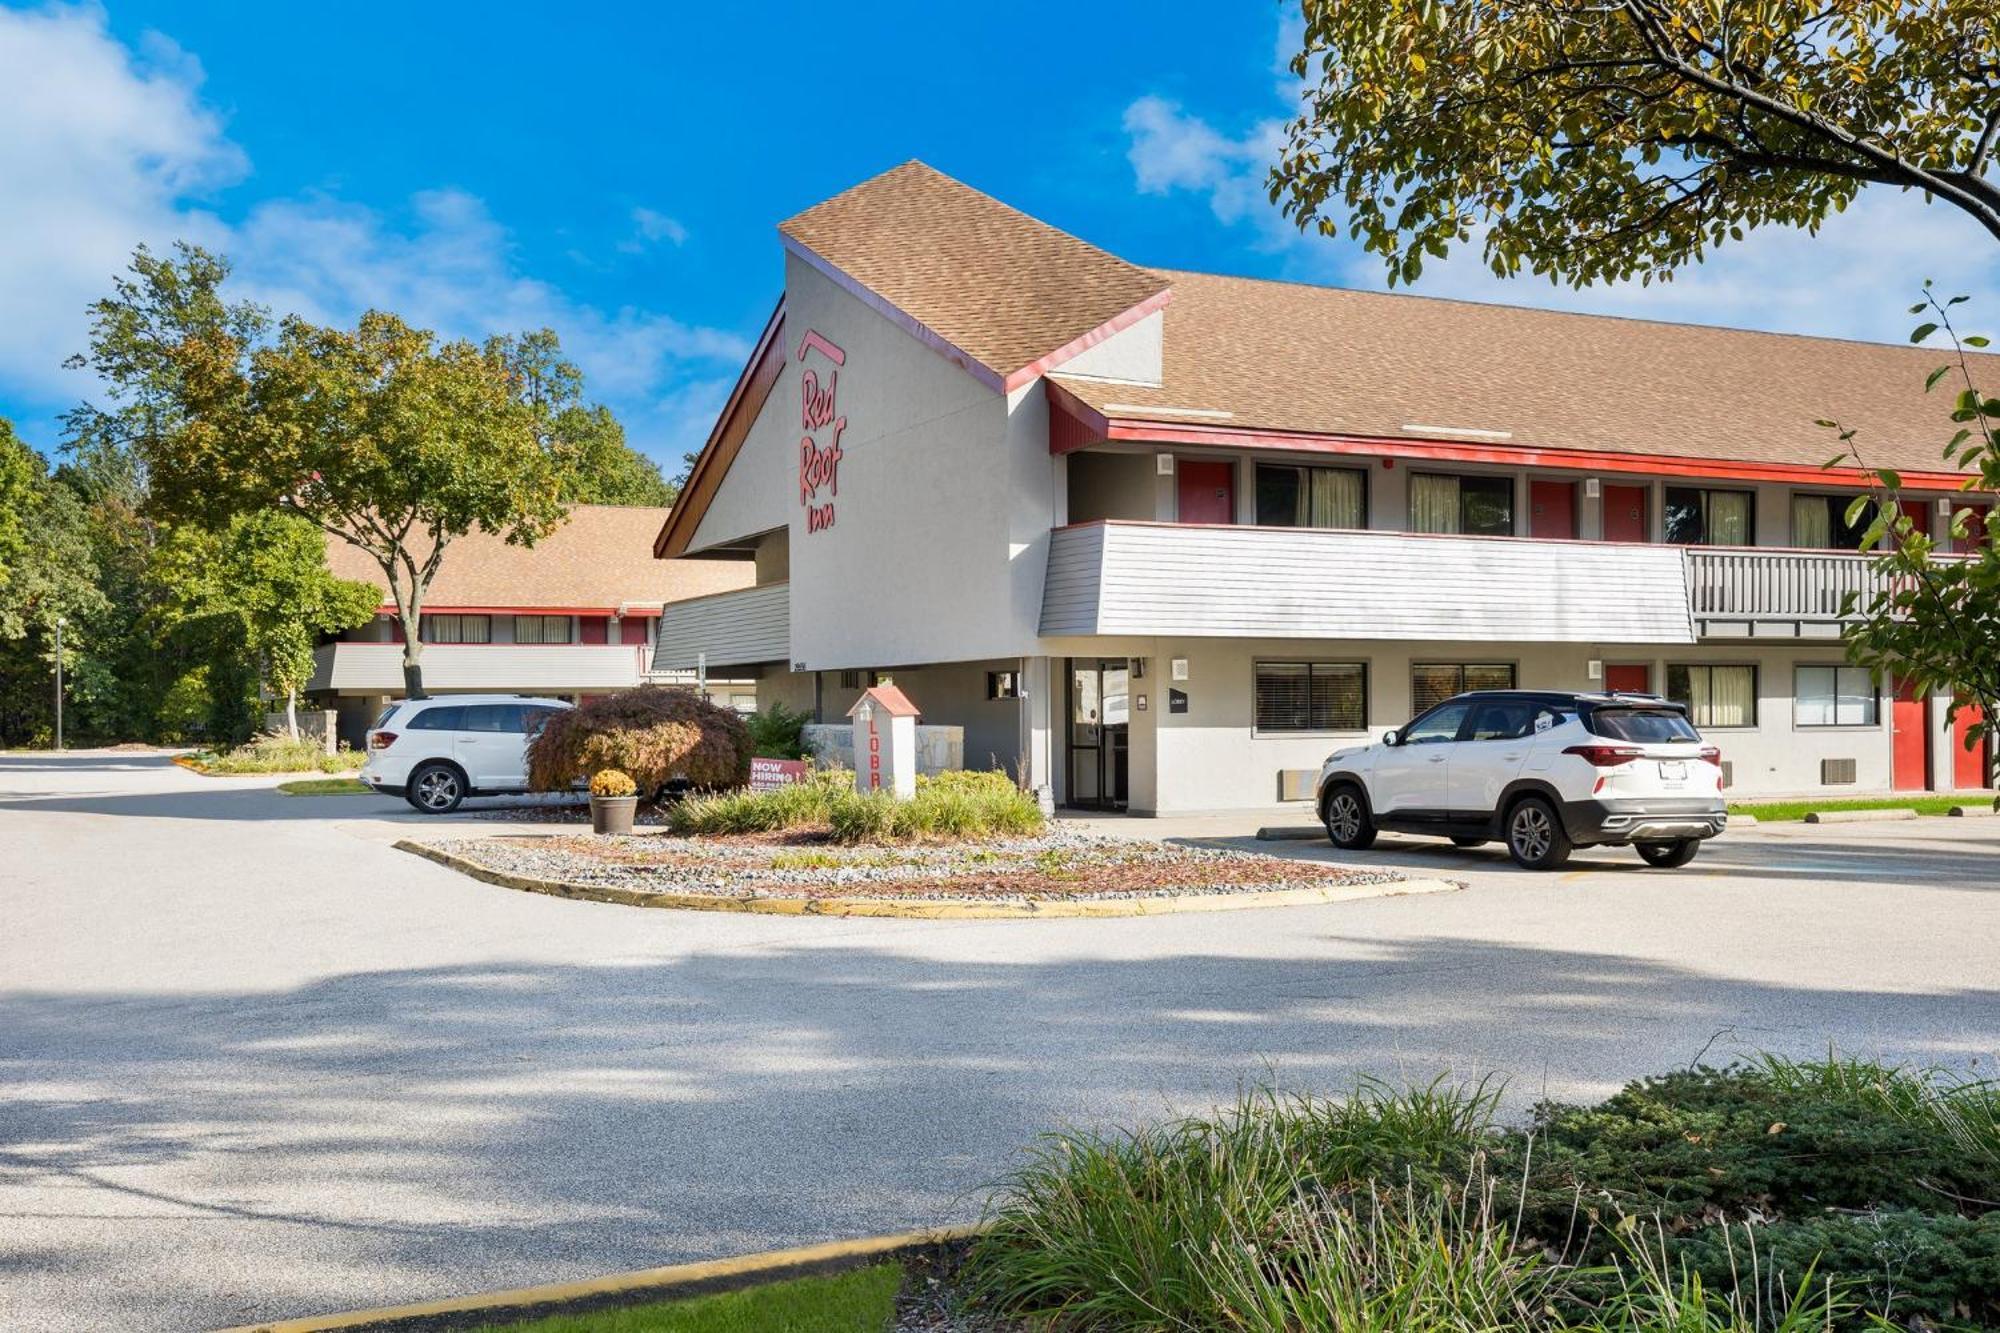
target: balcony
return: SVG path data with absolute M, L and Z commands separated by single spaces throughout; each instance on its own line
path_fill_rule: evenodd
M 477 691 L 566 693 L 630 688 L 646 677 L 648 646 L 642 645 L 551 644 L 547 645 L 479 644 L 426 644 L 421 658 L 426 689 L 437 691 Z M 401 643 L 337 642 L 321 645 L 315 652 L 315 670 L 307 690 L 370 694 L 399 693 L 404 689 Z
M 1333 530 L 1093 522 L 1053 532 L 1039 631 L 1045 636 L 1147 635 L 1480 642 L 1694 643 L 1683 550 L 1666 546 Z
M 1838 639 L 1842 601 L 1852 592 L 1864 603 L 1882 585 L 1872 557 L 1859 553 L 1423 535 L 1387 532 L 1212 526 L 1103 521 L 1064 527 L 1053 532 L 1039 632 L 1046 636 L 1141 635 L 1486 642 L 1689 643 L 1707 639 Z
M 790 661 L 789 583 L 780 582 L 669 603 L 663 606 L 653 667 L 656 672 L 692 670 L 704 660 L 708 669 Z
M 1757 638 L 1836 639 L 1841 636 L 1841 606 L 1850 593 L 1862 607 L 1885 585 L 1872 557 L 1858 553 L 1713 547 L 1686 549 L 1689 602 L 1698 635 L 1704 638 Z

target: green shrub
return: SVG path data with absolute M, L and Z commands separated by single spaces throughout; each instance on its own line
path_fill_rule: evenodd
M 649 685 L 586 700 L 575 708 L 555 713 L 528 745 L 529 785 L 537 791 L 568 790 L 578 780 L 606 767 L 620 770 L 631 776 L 641 792 L 651 796 L 674 780 L 685 780 L 698 788 L 735 788 L 747 781 L 751 756 L 749 731 L 735 713 L 691 691 Z
M 304 738 L 296 740 L 276 733 L 258 736 L 243 746 L 224 753 L 200 752 L 192 757 L 204 772 L 221 775 L 294 772 L 319 772 L 338 773 L 358 770 L 367 759 L 364 753 L 343 747 L 328 755 L 322 742 Z
M 682 836 L 769 833 L 828 825 L 832 803 L 844 793 L 852 793 L 852 774 L 844 769 L 831 768 L 811 771 L 803 781 L 763 792 L 743 791 L 706 796 L 693 796 L 674 805 L 666 811 L 669 829 Z
M 753 756 L 786 759 L 808 758 L 810 753 L 804 742 L 803 729 L 811 720 L 811 713 L 791 710 L 775 702 L 767 708 L 745 716 L 744 720 L 750 734 Z

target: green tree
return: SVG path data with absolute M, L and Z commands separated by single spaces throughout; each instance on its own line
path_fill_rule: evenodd
M 1314 84 L 1269 180 L 1272 196 L 1299 226 L 1335 235 L 1343 224 L 1386 262 L 1392 282 L 1415 280 L 1424 262 L 1483 232 L 1485 262 L 1503 277 L 1527 269 L 1560 282 L 1666 278 L 1713 247 L 1767 222 L 1816 228 L 1871 183 L 1901 187 L 1960 210 L 2000 239 L 2000 185 L 1990 173 L 2000 135 L 2000 11 L 1991 0 L 1304 0 L 1305 40 L 1292 68 Z
M 52 726 L 56 625 L 62 625 L 64 670 L 74 672 L 90 650 L 109 601 L 100 589 L 89 507 L 79 494 L 50 473 L 42 457 L 15 437 L 10 424 L 0 419 L 0 451 L 5 451 L 8 480 L 8 523 L 19 534 L 4 585 L 0 585 L 0 741 L 10 744 L 38 741 Z
M 516 379 L 522 399 L 534 414 L 538 439 L 564 460 L 563 500 L 570 503 L 665 506 L 672 503 L 677 490 L 664 479 L 657 464 L 627 446 L 623 427 L 606 406 L 583 403 L 583 373 L 563 356 L 557 334 L 547 328 L 513 337 L 490 338 L 486 349 L 505 362 Z
M 226 641 L 241 658 L 256 663 L 273 696 L 284 699 L 288 735 L 298 737 L 296 699 L 314 672 L 313 651 L 321 636 L 364 623 L 373 616 L 380 594 L 375 584 L 336 578 L 326 567 L 322 531 L 299 517 L 274 509 L 236 516 L 221 534 L 181 527 L 161 548 L 161 581 L 176 590 L 172 619 L 181 627 L 200 627 Z
M 116 411 L 82 407 L 72 414 L 74 436 L 128 439 L 144 474 L 149 515 L 221 529 L 237 515 L 280 507 L 366 552 L 383 571 L 405 632 L 404 673 L 408 695 L 423 698 L 421 616 L 425 595 L 453 540 L 476 528 L 529 546 L 564 521 L 567 453 L 548 431 L 545 406 L 556 390 L 533 382 L 502 345 L 444 341 L 389 314 L 371 310 L 349 331 L 287 316 L 274 327 L 259 308 L 222 299 L 227 262 L 185 244 L 166 260 L 140 250 L 112 296 L 95 304 L 90 353 L 79 359 L 107 381 Z
M 0 417 L 0 590 L 4 590 L 11 568 L 19 559 L 24 543 L 24 518 L 37 481 L 39 458 L 15 433 L 11 422 Z
M 1969 745 L 2000 734 L 2000 518 L 1990 515 L 1982 530 L 1973 527 L 1971 512 L 1961 512 L 1953 518 L 1952 533 L 1960 558 L 1939 560 L 1936 541 L 1906 514 L 1901 503 L 1902 477 L 1892 469 L 1870 469 L 1857 432 L 1829 419 L 1819 424 L 1838 432 L 1843 451 L 1830 462 L 1863 467 L 1872 479 L 1871 490 L 1850 505 L 1849 522 L 1871 515 L 1863 545 L 1878 547 L 1876 591 L 1866 597 L 1850 594 L 1843 607 L 1848 657 L 1886 679 L 1901 679 L 1923 692 L 1948 691 L 1954 696 L 1947 719 L 1970 707 L 1979 710 L 1968 732 Z M 1967 487 L 2000 492 L 2000 398 L 1985 393 L 1977 368 L 1965 349 L 1988 346 L 1986 337 L 1958 334 L 1951 311 L 1968 298 L 1938 299 L 1926 286 L 1925 299 L 1910 310 L 1929 317 L 1913 331 L 1912 342 L 1923 343 L 1940 336 L 1951 345 L 1951 356 L 1927 376 L 1925 391 L 1947 390 L 1954 399 L 1949 418 L 1959 426 L 1944 449 L 1944 459 L 1969 472 Z

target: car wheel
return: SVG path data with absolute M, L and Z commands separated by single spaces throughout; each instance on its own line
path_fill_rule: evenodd
M 422 765 L 410 778 L 407 798 L 413 807 L 425 814 L 447 814 L 458 808 L 467 793 L 463 776 L 451 765 L 440 763 Z
M 1528 796 L 1511 807 L 1506 824 L 1508 849 L 1514 861 L 1524 868 L 1539 870 L 1555 869 L 1568 860 L 1572 845 L 1555 807 L 1543 797 Z
M 1335 846 L 1345 850 L 1364 850 L 1372 846 L 1377 836 L 1361 790 L 1352 784 L 1343 784 L 1332 791 L 1322 808 L 1322 815 L 1330 840 Z
M 1699 849 L 1699 840 L 1690 838 L 1662 843 L 1642 843 L 1637 845 L 1637 850 L 1646 863 L 1657 868 L 1675 868 L 1685 865 L 1694 859 Z
M 1485 845 L 1490 840 L 1483 837 L 1468 835 L 1452 835 L 1451 842 L 1457 847 L 1470 849 Z

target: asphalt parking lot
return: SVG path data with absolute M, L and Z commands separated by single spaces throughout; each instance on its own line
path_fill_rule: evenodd
M 1987 1068 L 2000 1047 L 2000 820 L 1767 828 L 1726 835 L 1683 871 L 1650 870 L 1629 852 L 1590 851 L 1553 876 L 1517 871 L 1501 854 L 1391 837 L 1354 861 L 1464 879 L 1466 892 L 1315 907 L 1110 921 L 919 922 L 687 914 L 557 900 L 477 884 L 388 845 L 408 829 L 491 831 L 484 820 L 426 821 L 378 798 L 285 798 L 264 779 L 202 779 L 148 755 L 0 756 L 0 1328 L 196 1329 L 553 1280 L 965 1218 L 1036 1131 L 1208 1106 L 1257 1081 L 1336 1092 L 1354 1078 L 1504 1077 L 1514 1111 L 1541 1096 L 1594 1097 L 1641 1073 L 1762 1049 L 1863 1054 Z M 1225 822 L 1184 821 L 1141 831 L 1209 839 L 1242 833 Z M 1280 843 L 1258 849 L 1335 860 L 1325 844 Z

